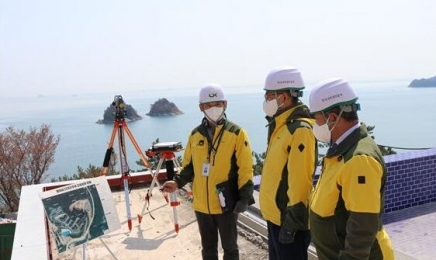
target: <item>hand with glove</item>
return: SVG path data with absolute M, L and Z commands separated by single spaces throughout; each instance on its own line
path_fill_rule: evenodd
M 244 200 L 238 200 L 235 205 L 234 210 L 233 208 L 233 213 L 237 214 L 240 213 L 245 212 L 248 208 L 248 202 Z
M 288 230 L 283 227 L 281 227 L 279 233 L 279 242 L 283 244 L 289 244 L 294 242 L 295 234 L 296 236 L 296 231 L 294 231 Z
M 302 201 L 292 206 L 287 207 L 282 213 L 281 223 L 281 227 L 279 233 L 279 242 L 286 244 L 292 243 L 298 230 L 307 230 L 308 224 L 308 211 L 306 206 Z

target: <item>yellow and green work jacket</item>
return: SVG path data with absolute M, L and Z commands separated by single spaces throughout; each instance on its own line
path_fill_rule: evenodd
M 313 175 L 316 167 L 317 155 L 317 142 L 312 131 L 312 126 L 315 122 L 310 116 L 307 106 L 299 101 L 295 106 L 269 119 L 268 130 L 268 147 L 262 171 L 259 198 L 260 207 L 263 218 L 279 226 L 283 226 L 288 230 L 296 231 L 308 229 L 308 200 L 313 187 L 312 182 Z
M 242 200 L 248 203 L 254 203 L 253 196 L 253 160 L 251 147 L 248 136 L 245 130 L 237 125 L 224 119 L 216 126 L 213 138 L 209 138 L 207 120 L 204 118 L 201 124 L 192 131 L 189 137 L 184 153 L 181 173 L 175 175 L 175 180 L 180 188 L 187 183 L 192 181 L 193 201 L 193 207 L 195 211 L 201 212 L 207 214 L 220 214 L 222 213 L 216 185 L 229 180 L 233 183 L 237 184 L 237 196 L 236 200 Z M 210 166 L 208 176 L 204 176 L 202 172 L 205 163 L 209 163 Z
M 329 150 L 323 160 L 322 171 L 312 197 L 310 208 L 310 222 L 313 241 L 315 245 L 319 259 L 394 259 L 392 246 L 389 238 L 382 226 L 381 214 L 383 209 L 384 193 L 387 172 L 382 155 L 375 142 L 367 133 L 366 126 L 362 125 L 347 136 L 336 148 Z

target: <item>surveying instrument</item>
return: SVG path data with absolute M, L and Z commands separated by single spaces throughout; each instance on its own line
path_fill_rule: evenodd
M 118 137 L 118 143 L 120 166 L 125 196 L 127 217 L 127 221 L 129 230 L 130 232 L 132 228 L 131 211 L 130 212 L 129 184 L 130 170 L 127 161 L 126 141 L 124 135 L 126 133 L 141 159 L 144 164 L 146 168 L 150 169 L 150 164 L 141 150 L 133 135 L 127 125 L 125 119 L 126 113 L 126 106 L 123 99 L 121 95 L 116 95 L 112 104 L 115 109 L 115 115 L 113 128 L 111 136 L 109 141 L 109 145 L 105 155 L 102 171 L 102 175 L 106 175 L 111 157 L 114 152 L 113 145 L 116 137 Z
M 146 155 L 151 158 L 155 158 L 159 160 L 157 166 L 155 170 L 152 174 L 152 181 L 146 195 L 144 205 L 142 211 L 138 216 L 139 223 L 141 223 L 145 210 L 149 206 L 153 188 L 156 186 L 161 189 L 158 179 L 159 172 L 165 162 L 166 174 L 168 180 L 172 180 L 174 176 L 175 172 L 175 167 L 179 173 L 181 167 L 175 156 L 175 152 L 178 152 L 184 149 L 183 148 L 180 142 L 162 142 L 155 144 L 150 148 L 146 151 Z M 178 233 L 179 229 L 177 211 L 176 207 L 181 204 L 177 199 L 176 191 L 169 194 L 170 198 L 168 201 L 168 195 L 164 194 L 165 200 L 170 203 L 170 205 L 173 209 L 174 220 L 174 224 L 175 232 Z M 150 216 L 154 219 L 151 215 Z

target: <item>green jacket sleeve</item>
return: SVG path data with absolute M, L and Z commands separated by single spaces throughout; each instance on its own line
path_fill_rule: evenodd
M 370 254 L 372 245 L 373 245 L 378 229 L 378 224 L 374 224 L 379 222 L 379 214 L 369 213 L 361 213 L 351 212 L 346 226 L 347 232 L 345 243 L 345 249 L 341 251 L 339 255 L 339 259 L 367 259 Z

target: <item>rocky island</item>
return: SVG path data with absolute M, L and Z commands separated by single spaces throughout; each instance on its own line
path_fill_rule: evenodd
M 428 78 L 416 79 L 411 82 L 408 87 L 415 88 L 433 87 L 436 87 L 436 76 L 434 77 Z
M 101 124 L 113 124 L 115 120 L 115 116 L 117 112 L 116 108 L 117 107 L 112 104 L 104 111 L 103 119 L 99 119 L 96 123 Z M 132 121 L 141 120 L 142 118 L 132 106 L 128 104 L 125 104 L 124 113 L 124 119 L 127 121 Z
M 173 116 L 183 114 L 183 113 L 174 103 L 170 102 L 165 98 L 160 98 L 153 104 L 151 104 L 150 110 L 146 115 L 155 117 L 160 116 Z

